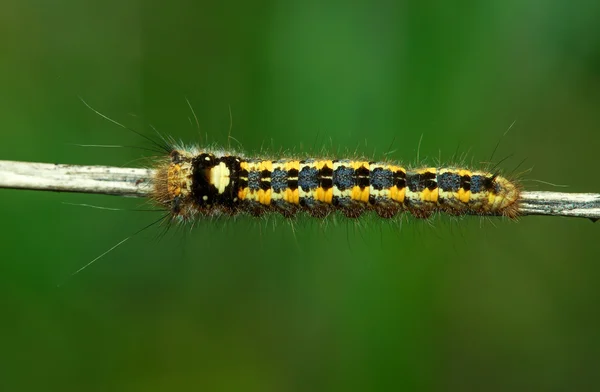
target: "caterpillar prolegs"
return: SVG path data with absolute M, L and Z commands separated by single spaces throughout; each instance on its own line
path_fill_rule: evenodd
M 397 163 L 349 159 L 254 159 L 223 151 L 176 148 L 159 164 L 154 184 L 154 200 L 160 206 L 170 211 L 173 218 L 186 221 L 199 216 L 233 215 L 244 213 L 258 216 L 268 212 L 278 212 L 289 218 L 301 210 L 320 218 L 338 210 L 348 217 L 355 218 L 368 211 L 373 211 L 383 218 L 390 218 L 401 212 L 408 212 L 419 218 L 426 218 L 437 212 L 455 215 L 502 215 L 512 218 L 517 218 L 520 189 L 518 185 L 495 173 L 455 167 L 423 167 L 409 170 Z

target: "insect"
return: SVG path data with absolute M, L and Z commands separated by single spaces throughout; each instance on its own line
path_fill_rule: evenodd
M 170 211 L 173 218 L 185 222 L 201 216 L 230 215 L 245 213 L 255 216 L 270 212 L 277 212 L 289 218 L 302 211 L 321 219 L 337 210 L 350 218 L 356 218 L 369 211 L 373 211 L 383 218 L 391 218 L 402 212 L 408 212 L 419 218 L 427 218 L 438 211 L 452 215 L 502 215 L 512 218 L 518 217 L 520 186 L 497 173 L 454 167 L 428 167 L 408 169 L 396 163 L 350 159 L 288 158 L 271 159 L 251 158 L 214 149 L 204 150 L 197 148 L 174 147 L 167 157 L 158 161 L 151 198 L 160 206 Z

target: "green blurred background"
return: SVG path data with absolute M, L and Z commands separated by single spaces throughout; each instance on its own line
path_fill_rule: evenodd
M 156 213 L 100 210 L 63 204 L 82 203 L 131 210 L 143 205 L 139 200 L 103 196 L 0 190 L 1 241 L 0 266 L 0 390 L 35 390 L 201 390 L 212 391 L 419 390 L 592 390 L 600 367 L 600 291 L 599 222 L 530 216 L 519 221 L 436 218 L 432 224 L 410 218 L 400 226 L 369 217 L 353 223 L 337 218 L 322 223 L 300 216 L 292 229 L 283 218 L 201 221 L 193 228 L 176 228 L 160 239 L 161 228 L 149 228 L 58 288 L 69 274 L 158 217 Z M 600 136 L 600 7 L 598 3 L 561 0 L 425 2 L 415 1 L 295 2 L 273 1 L 252 2 L 4 0 L 0 11 L 0 159 L 85 164 L 136 165 L 143 150 L 83 148 L 72 144 L 115 144 L 147 146 L 142 139 L 98 117 L 77 100 L 79 95 L 109 117 L 150 134 L 149 124 L 188 143 L 201 140 L 185 99 L 189 99 L 198 117 L 203 141 L 225 144 L 233 111 L 233 135 L 249 153 L 260 149 L 306 151 L 323 146 L 381 157 L 393 141 L 393 158 L 412 163 L 422 134 L 421 156 L 449 158 L 456 151 L 471 151 L 474 162 L 485 161 L 513 120 L 516 124 L 502 141 L 496 157 L 514 156 L 501 164 L 505 170 L 534 167 L 528 178 L 569 185 L 568 191 L 600 192 L 597 179 Z M 532 190 L 564 190 L 527 181 L 525 187 Z

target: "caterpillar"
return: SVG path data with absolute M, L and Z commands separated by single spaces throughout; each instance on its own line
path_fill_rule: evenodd
M 276 212 L 290 218 L 302 210 L 314 217 L 323 218 L 336 210 L 351 218 L 356 218 L 369 211 L 373 211 L 383 218 L 391 218 L 402 212 L 408 212 L 418 218 L 427 218 L 438 212 L 454 215 L 501 215 L 514 219 L 518 217 L 520 186 L 496 173 L 453 167 L 426 167 L 407 169 L 398 163 L 388 162 L 375 162 L 358 159 L 319 159 L 315 158 L 297 159 L 290 158 L 272 159 L 247 158 L 241 154 L 212 149 L 173 147 L 167 157 L 158 160 L 153 192 L 154 202 L 170 212 L 173 219 L 188 221 L 200 216 L 234 215 L 242 213 L 258 216 L 270 212 Z
M 161 141 L 154 140 L 100 113 L 80 98 L 84 105 L 103 118 L 144 138 L 166 153 L 152 165 L 156 170 L 151 198 L 158 207 L 169 211 L 172 219 L 186 222 L 200 216 L 236 215 L 243 212 L 257 217 L 268 212 L 277 212 L 289 218 L 303 210 L 316 218 L 323 218 L 336 210 L 351 218 L 357 218 L 367 211 L 375 211 L 381 218 L 391 218 L 405 210 L 418 218 L 428 218 L 437 211 L 456 216 L 464 215 L 503 216 L 515 219 L 519 216 L 520 185 L 496 173 L 453 167 L 425 167 L 408 170 L 398 163 L 374 162 L 362 159 L 341 159 L 291 158 L 269 159 L 250 158 L 243 155 L 217 149 L 180 146 L 159 134 Z M 197 117 L 188 101 L 197 124 Z

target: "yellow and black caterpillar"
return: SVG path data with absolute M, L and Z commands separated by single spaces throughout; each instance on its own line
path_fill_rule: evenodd
M 401 212 L 407 211 L 419 218 L 427 218 L 437 211 L 455 215 L 500 215 L 517 218 L 520 186 L 497 174 L 454 167 L 426 167 L 409 170 L 395 163 L 347 159 L 252 159 L 222 151 L 173 148 L 167 159 L 160 162 L 154 184 L 154 200 L 162 207 L 170 211 L 173 218 L 189 220 L 197 216 L 246 213 L 257 216 L 267 212 L 277 212 L 289 217 L 302 210 L 315 217 L 324 217 L 336 210 L 353 219 L 368 211 L 374 211 L 383 218 L 390 218 Z

